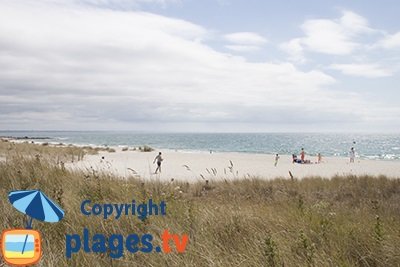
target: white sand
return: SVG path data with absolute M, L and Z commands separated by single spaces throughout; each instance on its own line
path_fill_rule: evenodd
M 290 155 L 281 155 L 277 167 L 274 167 L 274 155 L 259 154 L 229 153 L 186 152 L 180 151 L 162 150 L 164 160 L 162 166 L 162 174 L 153 175 L 156 165 L 152 162 L 159 151 L 150 152 L 121 151 L 121 148 L 116 148 L 116 153 L 101 152 L 97 155 L 87 155 L 83 161 L 72 163 L 68 163 L 66 166 L 73 169 L 93 170 L 113 173 L 122 177 L 135 176 L 139 176 L 146 179 L 153 179 L 170 180 L 171 178 L 182 180 L 194 181 L 203 179 L 201 175 L 206 179 L 228 179 L 241 178 L 251 176 L 258 176 L 262 178 L 269 179 L 279 177 L 289 178 L 289 170 L 297 178 L 301 178 L 309 176 L 319 176 L 328 178 L 337 175 L 345 175 L 349 174 L 358 175 L 385 175 L 389 177 L 400 177 L 400 161 L 387 161 L 356 159 L 355 163 L 350 164 L 348 158 L 331 157 L 323 158 L 323 163 L 317 164 L 292 164 Z M 305 157 L 313 162 L 315 162 L 317 157 Z M 230 160 L 233 164 L 232 172 L 230 171 Z M 216 169 L 216 175 L 213 174 L 212 167 Z M 104 156 L 104 160 L 100 159 Z M 189 170 L 184 166 L 188 166 Z M 131 168 L 134 172 L 127 168 Z

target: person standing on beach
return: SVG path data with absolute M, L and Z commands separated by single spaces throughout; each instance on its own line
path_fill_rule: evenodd
M 161 157 L 162 153 L 160 151 L 159 153 L 155 158 L 153 162 L 153 165 L 156 161 L 157 163 L 157 167 L 155 171 L 155 174 L 157 174 L 159 170 L 160 174 L 161 172 L 161 164 L 163 160 L 162 155 Z
M 276 154 L 275 159 L 274 167 L 275 166 L 276 167 L 278 163 L 279 157 L 280 159 L 279 154 Z
M 351 147 L 350 154 L 349 152 L 350 156 L 350 163 L 354 163 L 355 156 L 355 152 L 354 147 Z
M 304 148 L 302 148 L 300 154 L 301 158 L 301 162 L 304 163 L 305 161 L 305 153 Z
M 318 153 L 317 156 L 317 163 L 321 163 L 322 161 L 322 157 L 321 153 Z

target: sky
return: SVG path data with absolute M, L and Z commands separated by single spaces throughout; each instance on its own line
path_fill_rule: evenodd
M 363 0 L 285 0 L 279 1 L 259 0 L 49 0 L 0 0 L 0 130 L 116 130 L 170 132 L 399 132 L 400 120 L 400 19 L 400 5 L 394 0 L 369 1 Z

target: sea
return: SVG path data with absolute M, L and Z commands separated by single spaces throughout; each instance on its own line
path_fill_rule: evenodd
M 378 160 L 400 160 L 400 134 L 395 134 L 317 133 L 144 133 L 120 131 L 0 131 L 0 136 L 39 138 L 37 142 L 62 143 L 67 144 L 101 146 L 122 146 L 137 147 L 145 145 L 159 149 L 168 149 L 192 152 L 230 152 L 276 154 L 299 154 L 303 147 L 308 155 L 313 155 L 320 153 L 324 156 L 330 156 L 347 157 L 352 146 L 359 157 Z

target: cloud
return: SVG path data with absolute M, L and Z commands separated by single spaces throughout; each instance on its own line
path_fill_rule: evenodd
M 283 62 L 250 62 L 243 58 L 216 51 L 205 43 L 210 32 L 203 27 L 186 21 L 138 11 L 122 11 L 78 6 L 46 4 L 33 2 L 2 1 L 0 6 L 0 127 L 4 129 L 148 129 L 197 131 L 196 125 L 203 129 L 213 130 L 215 125 L 230 125 L 225 130 L 235 131 L 236 124 L 247 125 L 252 128 L 268 129 L 294 123 L 305 126 L 317 124 L 342 123 L 367 120 L 371 113 L 376 114 L 376 110 L 370 109 L 359 95 L 334 92 L 328 88 L 336 82 L 334 78 L 319 70 L 301 71 L 292 64 Z M 260 45 L 266 42 L 256 38 L 240 38 L 236 36 L 236 45 Z
M 379 42 L 378 41 L 378 46 L 382 47 L 386 49 L 389 49 L 400 48 L 400 32 L 398 32 L 392 35 L 386 35 L 384 39 Z
M 233 33 L 224 35 L 224 39 L 230 43 L 232 44 L 224 46 L 229 49 L 234 51 L 245 52 L 258 50 L 264 45 L 268 42 L 268 40 L 260 35 L 256 33 L 252 32 L 235 32 L 237 33 Z
M 369 24 L 367 19 L 353 12 L 346 10 L 345 9 L 342 13 L 342 17 L 340 18 L 338 22 L 346 33 L 347 32 L 348 35 L 355 35 L 363 33 L 373 33 L 377 32 L 376 30 L 369 27 Z
M 260 47 L 252 45 L 226 45 L 225 47 L 233 51 L 244 52 L 256 51 L 260 49 Z
M 280 45 L 280 49 L 286 52 L 289 56 L 289 60 L 297 63 L 301 64 L 306 62 L 306 59 L 304 55 L 304 49 L 302 45 L 302 39 L 300 38 L 296 38 Z
M 358 37 L 364 34 L 372 34 L 378 31 L 369 27 L 368 22 L 365 18 L 351 11 L 343 11 L 341 17 L 337 19 L 311 19 L 304 22 L 301 26 L 304 36 L 299 38 L 295 38 L 285 43 L 281 44 L 280 48 L 284 51 L 288 53 L 291 60 L 303 62 L 304 60 L 304 51 L 333 55 L 348 55 L 362 46 L 357 40 Z
M 338 70 L 342 72 L 343 74 L 353 76 L 369 78 L 374 78 L 387 77 L 392 75 L 394 73 L 390 70 L 382 67 L 377 64 L 334 64 L 330 65 L 331 70 L 332 69 Z
M 169 4 L 174 4 L 179 3 L 183 0 L 42 0 L 42 2 L 53 3 L 51 4 L 72 5 L 91 6 L 95 7 L 108 8 L 116 10 L 121 9 L 121 10 L 132 9 L 138 9 L 141 5 L 150 4 L 154 4 L 165 8 Z
M 224 38 L 228 41 L 235 44 L 250 45 L 262 45 L 267 43 L 267 39 L 256 33 L 252 32 L 236 32 L 238 33 L 233 33 L 225 35 Z

